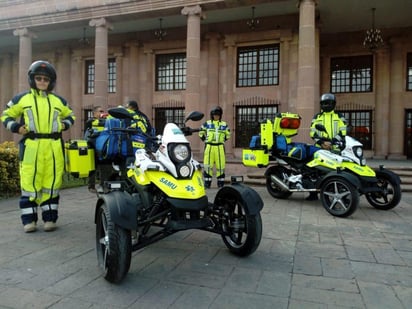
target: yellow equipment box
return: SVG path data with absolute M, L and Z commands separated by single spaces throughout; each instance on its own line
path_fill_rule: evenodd
M 72 175 L 77 178 L 85 178 L 89 176 L 95 169 L 95 158 L 94 149 L 90 148 L 86 140 L 70 140 L 65 143 L 65 165 L 66 171 Z
M 245 166 L 252 167 L 266 167 L 269 163 L 269 154 L 264 150 L 247 149 L 243 149 L 242 152 L 242 162 Z

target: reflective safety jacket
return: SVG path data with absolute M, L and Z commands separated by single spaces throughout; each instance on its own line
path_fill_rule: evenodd
M 7 103 L 7 107 L 3 112 L 0 119 L 8 130 L 14 133 L 18 133 L 20 127 L 26 125 L 27 130 L 36 134 L 44 134 L 59 133 L 63 130 L 62 123 L 64 123 L 64 130 L 68 129 L 73 125 L 75 118 L 73 112 L 70 108 L 65 100 L 55 94 L 32 89 L 29 91 L 18 95 L 14 97 Z M 23 122 L 17 120 L 21 117 Z
M 230 138 L 230 130 L 226 122 L 222 121 L 209 120 L 203 124 L 199 132 L 199 136 L 206 144 L 215 145 L 219 145 L 224 144 L 224 142 Z
M 311 123 L 310 136 L 315 142 L 319 146 L 323 141 L 330 140 L 338 135 L 345 136 L 347 133 L 347 128 L 346 121 L 343 115 L 336 112 L 333 111 L 329 112 L 321 112 L 315 115 Z M 316 124 L 322 124 L 326 128 L 326 132 L 320 131 L 315 128 Z

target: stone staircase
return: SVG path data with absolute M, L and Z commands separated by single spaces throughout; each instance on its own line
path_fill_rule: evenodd
M 404 160 L 400 161 L 382 160 L 368 160 L 368 165 L 374 168 L 380 167 L 378 165 L 383 165 L 387 169 L 392 171 L 399 175 L 401 179 L 401 184 L 402 192 L 412 192 L 412 161 Z M 264 176 L 265 168 L 256 168 L 246 167 L 239 161 L 232 161 L 228 160 L 226 167 L 226 179 L 230 181 L 230 176 L 234 175 L 239 176 L 243 176 L 245 184 L 260 186 L 265 186 L 265 180 Z
M 389 168 L 388 166 L 388 168 L 399 175 L 401 179 L 401 184 L 402 192 L 412 192 L 412 168 L 399 168 L 393 167 L 395 168 Z

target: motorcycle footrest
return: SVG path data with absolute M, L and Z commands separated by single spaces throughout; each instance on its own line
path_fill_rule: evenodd
M 180 230 L 195 229 L 201 229 L 213 226 L 213 222 L 210 219 L 206 218 L 202 218 L 200 219 L 177 220 L 170 220 L 167 225 L 167 228 L 176 231 Z

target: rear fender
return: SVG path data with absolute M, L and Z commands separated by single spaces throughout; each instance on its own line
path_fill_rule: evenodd
M 245 213 L 248 215 L 255 215 L 259 213 L 262 209 L 264 205 L 263 201 L 257 192 L 253 189 L 241 183 L 235 183 L 228 186 L 222 187 L 217 193 L 214 202 L 215 205 L 223 205 L 225 200 L 229 200 L 234 198 L 241 202 L 244 206 Z
M 97 223 L 98 217 L 97 219 L 98 210 L 104 202 L 107 205 L 112 221 L 117 225 L 129 230 L 137 230 L 137 208 L 139 206 L 135 203 L 139 202 L 126 192 L 122 191 L 114 191 L 107 194 L 102 194 L 97 202 L 95 212 L 95 223 Z
M 332 177 L 338 177 L 343 178 L 352 184 L 357 190 L 361 189 L 361 183 L 359 179 L 354 175 L 350 173 L 342 171 L 331 171 L 323 177 L 321 181 L 319 182 L 317 187 L 320 188 L 326 180 Z

